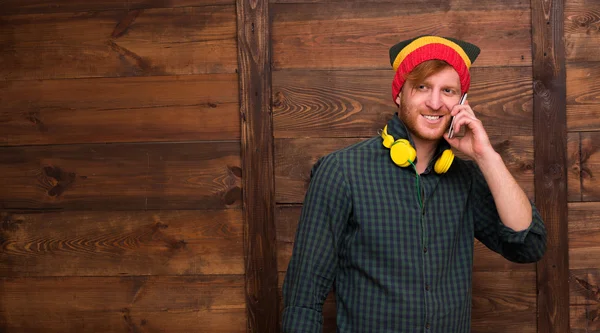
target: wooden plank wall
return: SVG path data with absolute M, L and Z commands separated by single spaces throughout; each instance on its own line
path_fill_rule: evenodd
M 107 0 L 75 1 L 6 0 L 0 4 L 0 179 L 0 332 L 245 332 L 247 324 L 244 285 L 244 261 L 241 186 L 240 134 L 235 1 L 220 0 L 126 1 Z
M 275 146 L 275 186 L 279 282 L 281 286 L 291 253 L 298 217 L 309 179 L 310 168 L 319 157 L 350 144 L 375 135 L 396 110 L 390 96 L 393 71 L 389 66 L 388 48 L 400 40 L 427 33 L 454 36 L 480 45 L 483 52 L 472 68 L 473 80 L 469 101 L 487 128 L 494 145 L 530 198 L 534 195 L 533 152 L 533 119 L 531 10 L 529 1 L 407 1 L 401 3 L 382 1 L 296 1 L 274 0 L 271 7 L 273 46 L 273 119 Z M 510 263 L 477 242 L 475 253 L 472 332 L 537 332 L 536 264 L 521 265 Z M 324 310 L 325 332 L 335 332 L 335 296 L 330 294 Z
M 569 261 L 570 301 L 570 315 L 571 333 L 600 332 L 600 177 L 600 111 L 600 55 L 598 49 L 600 45 L 600 2 L 592 0 L 566 0 L 564 17 L 567 82 L 568 178 Z

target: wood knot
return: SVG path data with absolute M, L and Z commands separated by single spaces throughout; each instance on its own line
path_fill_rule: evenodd
M 43 187 L 48 189 L 47 194 L 52 197 L 57 197 L 63 194 L 75 181 L 76 177 L 76 173 L 72 172 L 64 172 L 61 168 L 54 166 L 46 166 L 42 168 L 43 179 L 41 179 L 42 185 Z

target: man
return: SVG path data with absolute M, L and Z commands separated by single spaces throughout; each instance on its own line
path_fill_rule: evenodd
M 458 99 L 468 91 L 470 83 L 469 67 L 479 53 L 477 46 L 456 39 L 433 36 L 423 36 L 397 43 L 390 50 L 390 59 L 396 73 L 392 84 L 393 98 L 400 111 L 383 129 L 381 135 L 325 156 L 315 164 L 296 236 L 293 254 L 283 286 L 284 307 L 282 324 L 284 332 L 322 332 L 322 305 L 333 285 L 336 292 L 338 332 L 368 333 L 377 332 L 470 332 L 471 306 L 471 285 L 474 237 L 509 260 L 522 263 L 534 262 L 542 258 L 546 245 L 546 230 L 539 215 L 491 145 L 484 127 L 467 103 L 460 104 Z M 453 132 L 464 131 L 464 136 L 450 138 L 447 133 L 453 116 Z M 467 155 L 470 161 L 454 158 L 451 147 Z

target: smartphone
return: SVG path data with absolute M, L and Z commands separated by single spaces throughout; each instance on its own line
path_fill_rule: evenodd
M 454 121 L 454 117 L 453 115 L 451 122 L 448 132 L 448 138 L 452 138 L 454 133 L 453 125 Z M 463 105 L 466 99 L 467 95 L 466 91 L 461 97 L 459 101 L 459 105 Z

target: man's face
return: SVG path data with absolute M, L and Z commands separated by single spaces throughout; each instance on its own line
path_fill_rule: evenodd
M 400 106 L 399 116 L 414 138 L 426 141 L 437 141 L 441 139 L 444 132 L 448 129 L 451 119 L 450 112 L 453 106 L 459 103 L 460 95 L 460 79 L 457 72 L 451 67 L 447 67 L 427 78 L 422 82 L 406 81 L 396 101 Z

